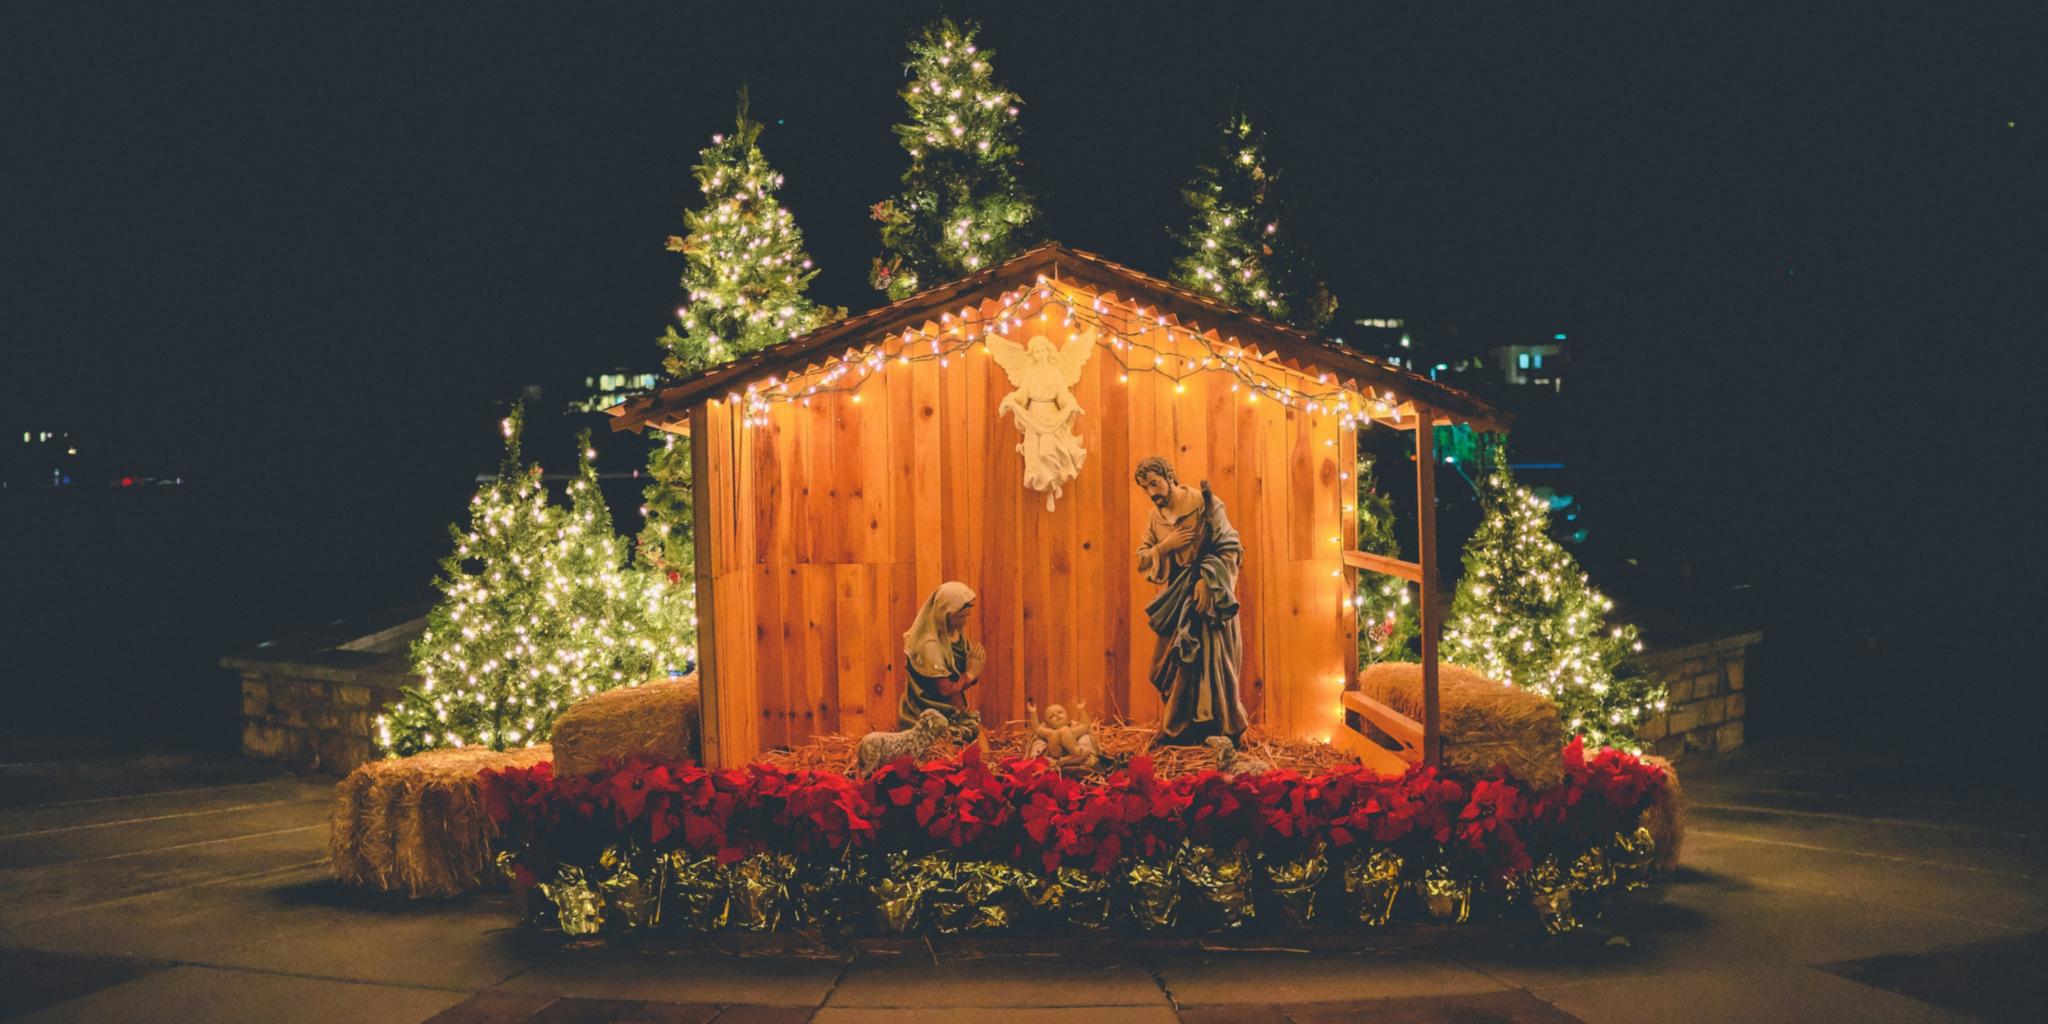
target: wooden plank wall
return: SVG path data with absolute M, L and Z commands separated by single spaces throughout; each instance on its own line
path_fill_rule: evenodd
M 722 751 L 727 764 L 818 734 L 892 729 L 904 677 L 901 637 L 927 594 L 945 579 L 962 579 L 980 594 L 969 635 L 988 646 L 989 667 L 971 699 L 988 722 L 1020 720 L 1027 697 L 1142 721 L 1156 718 L 1160 702 L 1144 677 L 1154 642 L 1142 609 L 1156 589 L 1135 572 L 1134 548 L 1151 507 L 1131 478 L 1136 461 L 1155 453 L 1171 460 L 1185 483 L 1208 479 L 1243 538 L 1244 699 L 1255 720 L 1285 733 L 1323 739 L 1341 718 L 1338 702 L 1355 650 L 1341 555 L 1350 494 L 1350 444 L 1334 412 L 1313 413 L 1234 390 L 1229 373 L 1198 373 L 1178 388 L 1171 377 L 1134 367 L 1125 382 L 1117 351 L 1103 341 L 1074 393 L 1084 411 L 1076 427 L 1088 454 L 1084 469 L 1050 513 L 1042 495 L 1024 490 L 1015 425 L 994 415 L 1009 380 L 980 346 L 948 361 L 899 362 L 900 338 L 885 345 L 886 363 L 857 391 L 771 405 L 767 424 L 748 426 L 731 402 L 707 407 L 711 552 Z M 1158 348 L 1166 370 L 1201 361 L 1211 350 L 1153 323 L 1135 338 Z M 1020 343 L 1041 332 L 1063 343 L 1065 310 L 1055 304 L 1014 334 Z

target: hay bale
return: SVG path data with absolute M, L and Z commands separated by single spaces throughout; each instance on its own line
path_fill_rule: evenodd
M 1684 807 L 1682 790 L 1675 767 L 1665 758 L 1645 755 L 1644 761 L 1662 768 L 1663 781 L 1653 792 L 1651 805 L 1643 812 L 1642 823 L 1651 831 L 1656 846 L 1651 872 L 1657 876 L 1669 876 L 1678 865 L 1684 834 Z
M 496 832 L 483 810 L 477 776 L 483 770 L 529 766 L 552 758 L 550 747 L 543 745 L 516 751 L 498 752 L 470 749 L 433 751 L 406 758 L 372 761 L 361 765 L 337 785 L 329 822 L 330 865 L 337 879 L 347 884 L 419 898 L 457 896 L 480 889 L 492 877 L 490 842 Z
M 575 703 L 556 717 L 551 737 L 557 776 L 585 775 L 599 771 L 605 761 L 644 756 L 667 760 L 697 760 L 701 700 L 695 674 L 675 680 L 666 680 L 606 691 Z
M 1479 774 L 1501 765 L 1513 776 L 1538 789 L 1553 785 L 1562 780 L 1563 729 L 1556 704 L 1539 694 L 1492 680 L 1465 667 L 1439 664 L 1439 713 L 1445 766 L 1463 772 Z M 1419 722 L 1423 719 L 1422 665 L 1392 662 L 1371 665 L 1359 674 L 1360 692 Z

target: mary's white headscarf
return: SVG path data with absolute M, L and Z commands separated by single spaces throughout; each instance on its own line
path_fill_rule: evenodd
M 940 585 L 922 605 L 911 627 L 904 635 L 904 652 L 912 669 L 927 677 L 946 677 L 954 673 L 948 658 L 951 647 L 960 636 L 947 627 L 948 618 L 975 600 L 975 592 L 964 583 L 949 581 Z

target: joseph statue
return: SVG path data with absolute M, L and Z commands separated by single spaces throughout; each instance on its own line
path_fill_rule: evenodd
M 1239 696 L 1241 642 L 1236 591 L 1242 551 L 1238 534 L 1229 523 L 1223 505 L 1203 483 L 1199 491 L 1180 483 L 1168 461 L 1154 455 L 1139 462 L 1134 479 L 1154 505 L 1137 552 L 1137 568 L 1148 580 L 1163 585 L 1145 610 L 1157 642 L 1150 664 L 1150 678 L 1165 704 L 1159 742 L 1191 745 L 1222 734 L 1235 741 L 1246 728 L 1248 716 Z

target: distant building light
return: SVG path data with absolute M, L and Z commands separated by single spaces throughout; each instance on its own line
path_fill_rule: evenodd
M 1530 368 L 1530 357 L 1528 352 L 1521 352 L 1517 354 L 1517 366 L 1521 369 L 1526 369 Z
M 1541 369 L 1543 365 L 1543 353 L 1540 351 L 1536 351 L 1531 358 L 1531 367 Z
M 1561 331 L 1553 334 L 1554 340 L 1561 341 L 1567 340 L 1567 335 Z
M 1400 339 L 1400 346 L 1404 348 L 1411 347 L 1411 336 L 1404 332 Z
M 1447 371 L 1449 368 L 1448 364 L 1439 363 L 1434 366 L 1433 371 Z

